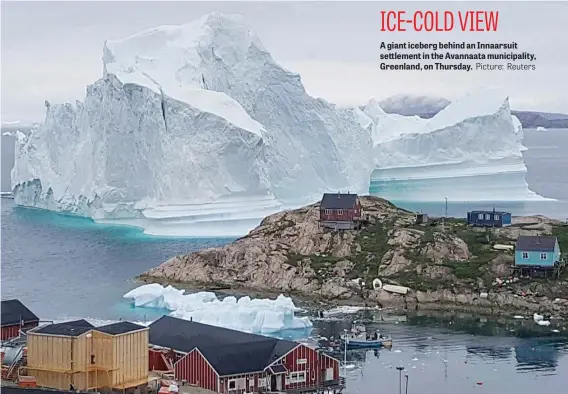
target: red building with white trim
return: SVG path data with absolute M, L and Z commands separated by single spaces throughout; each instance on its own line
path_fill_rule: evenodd
M 0 340 L 9 340 L 20 336 L 20 331 L 24 332 L 39 325 L 39 318 L 17 299 L 10 300 L 1 300 L 1 331 Z
M 171 349 L 175 352 L 174 368 L 175 378 L 183 384 L 190 384 L 222 394 L 258 393 L 272 391 L 314 392 L 325 388 L 339 393 L 344 386 L 344 380 L 339 377 L 339 361 L 317 350 L 299 343 L 246 333 L 165 316 L 150 325 L 150 344 Z
M 352 230 L 360 227 L 362 216 L 362 208 L 357 194 L 325 193 L 320 204 L 319 215 L 319 222 L 321 226 L 337 230 Z

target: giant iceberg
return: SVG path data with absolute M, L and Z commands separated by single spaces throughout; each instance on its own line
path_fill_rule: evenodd
M 153 235 L 243 235 L 269 213 L 318 200 L 322 192 L 340 190 L 368 194 L 370 175 L 372 188 L 386 181 L 395 186 L 402 178 L 406 195 L 412 191 L 408 180 L 431 183 L 426 195 L 433 197 L 445 195 L 448 183 L 439 179 L 494 175 L 508 170 L 507 180 L 495 183 L 497 197 L 509 194 L 533 199 L 524 179 L 520 125 L 510 113 L 507 97 L 502 95 L 486 101 L 465 100 L 462 104 L 453 103 L 428 122 L 419 118 L 386 114 L 374 100 L 363 109 L 341 108 L 307 94 L 298 75 L 279 66 L 239 16 L 213 13 L 181 26 L 163 26 L 141 32 L 121 40 L 105 42 L 103 49 L 103 77 L 87 87 L 85 100 L 71 104 L 46 104 L 46 121 L 16 143 L 15 165 L 11 173 L 15 203 L 89 217 L 98 221 L 139 226 Z M 462 196 L 475 191 L 464 182 Z M 392 197 L 386 188 L 384 197 Z

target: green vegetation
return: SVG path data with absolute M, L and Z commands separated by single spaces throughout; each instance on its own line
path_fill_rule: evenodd
M 562 225 L 553 227 L 552 231 L 552 235 L 557 237 L 561 253 L 561 260 L 562 258 L 566 261 L 568 254 L 568 223 Z M 561 275 L 561 280 L 568 280 L 568 265 L 566 265 Z
M 355 251 L 355 255 L 351 260 L 356 264 L 350 274 L 351 279 L 361 277 L 365 279 L 373 278 L 377 276 L 379 266 L 383 257 L 391 248 L 388 244 L 389 236 L 389 229 L 393 229 L 394 222 L 383 222 L 377 221 L 377 222 L 361 230 L 356 239 L 361 249 L 360 251 Z

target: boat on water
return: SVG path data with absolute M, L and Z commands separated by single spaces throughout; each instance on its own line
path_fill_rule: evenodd
M 341 335 L 341 339 L 345 346 L 350 349 L 369 348 L 392 347 L 392 340 L 390 336 L 384 336 L 377 330 L 368 333 L 364 325 L 355 325 L 350 332 L 348 331 Z

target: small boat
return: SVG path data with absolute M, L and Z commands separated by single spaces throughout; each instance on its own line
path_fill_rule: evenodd
M 361 325 L 357 325 L 352 328 L 351 332 L 346 332 L 341 335 L 341 339 L 345 346 L 350 349 L 369 348 L 392 347 L 392 340 L 390 336 L 384 336 L 377 331 L 367 333 L 365 326 Z

